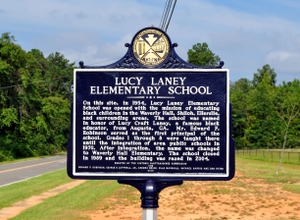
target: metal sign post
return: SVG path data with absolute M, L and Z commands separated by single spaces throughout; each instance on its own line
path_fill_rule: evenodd
M 127 184 L 132 186 L 139 190 L 141 193 L 141 206 L 143 209 L 143 220 L 156 220 L 157 218 L 157 208 L 159 207 L 158 203 L 159 195 L 160 191 L 167 187 L 176 185 L 180 185 L 184 182 L 183 181 L 177 180 L 155 180 L 157 181 L 151 180 L 119 180 L 118 182 L 122 184 Z
M 174 49 L 177 45 L 171 43 L 170 38 L 160 29 L 151 27 L 143 29 L 134 36 L 131 44 L 126 44 L 128 51 L 120 61 L 104 67 L 89 67 L 80 62 L 82 69 L 74 69 L 74 100 L 72 112 L 72 136 L 69 141 L 68 148 L 68 173 L 71 178 L 78 179 L 113 179 L 122 184 L 126 184 L 136 187 L 141 193 L 141 199 L 144 219 L 156 219 L 160 191 L 169 186 L 182 184 L 184 180 L 215 180 L 222 181 L 232 179 L 235 171 L 234 150 L 234 141 L 231 137 L 231 109 L 229 99 L 229 70 L 222 69 L 223 63 L 215 67 L 201 67 L 189 64 L 184 61 L 176 54 Z
M 142 219 L 145 220 L 157 220 L 157 208 L 149 209 L 143 208 L 142 213 Z

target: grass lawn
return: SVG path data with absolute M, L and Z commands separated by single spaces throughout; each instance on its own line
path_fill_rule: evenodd
M 294 193 L 300 193 L 300 189 L 299 185 L 300 181 L 300 165 L 284 164 L 281 166 L 287 175 L 280 171 L 277 177 L 276 174 L 278 167 L 278 163 L 255 160 L 240 158 L 236 158 L 236 170 L 243 173 L 246 178 L 261 179 L 265 179 L 267 183 L 280 184 L 284 190 L 290 191 Z
M 34 195 L 38 195 L 44 192 L 54 188 L 60 185 L 73 181 L 73 180 L 68 177 L 65 169 L 60 170 L 49 173 L 24 181 L 0 188 L 0 210 L 4 207 L 8 207 L 17 202 L 21 201 Z
M 114 193 L 117 189 L 122 186 L 115 181 L 99 181 L 95 180 L 86 182 L 70 190 L 64 192 L 56 196 L 50 198 L 46 200 L 42 203 L 26 210 L 19 215 L 11 219 L 41 219 L 45 220 L 50 219 L 62 219 L 66 220 L 77 219 L 89 219 L 86 217 L 81 215 L 83 211 L 96 210 L 98 209 L 103 199 L 109 196 Z

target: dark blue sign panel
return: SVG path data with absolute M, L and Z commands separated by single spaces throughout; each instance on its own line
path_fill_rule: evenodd
M 74 178 L 95 179 L 150 178 L 193 180 L 222 180 L 231 179 L 234 174 L 234 167 L 233 144 L 231 144 L 230 121 L 229 86 L 228 70 L 212 69 L 167 70 L 149 69 L 124 70 L 116 69 L 79 69 L 74 71 L 74 97 L 73 120 L 73 132 L 71 152 L 72 158 L 68 169 L 69 175 Z

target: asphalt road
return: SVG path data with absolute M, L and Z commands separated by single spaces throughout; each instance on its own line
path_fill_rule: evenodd
M 38 159 L 10 164 L 0 165 L 0 187 L 1 187 L 29 179 L 36 176 L 42 175 L 42 174 L 65 168 L 66 168 L 66 155 L 58 155 L 60 156 L 56 156 Z

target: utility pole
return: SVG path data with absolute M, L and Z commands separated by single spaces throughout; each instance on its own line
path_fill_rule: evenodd
M 161 20 L 160 25 L 160 29 L 164 30 L 166 33 L 168 28 L 174 11 L 176 3 L 177 3 L 177 0 L 166 0 L 166 2 L 163 14 Z M 170 9 L 171 10 L 171 14 L 170 11 Z M 172 8 L 172 11 L 171 9 Z

